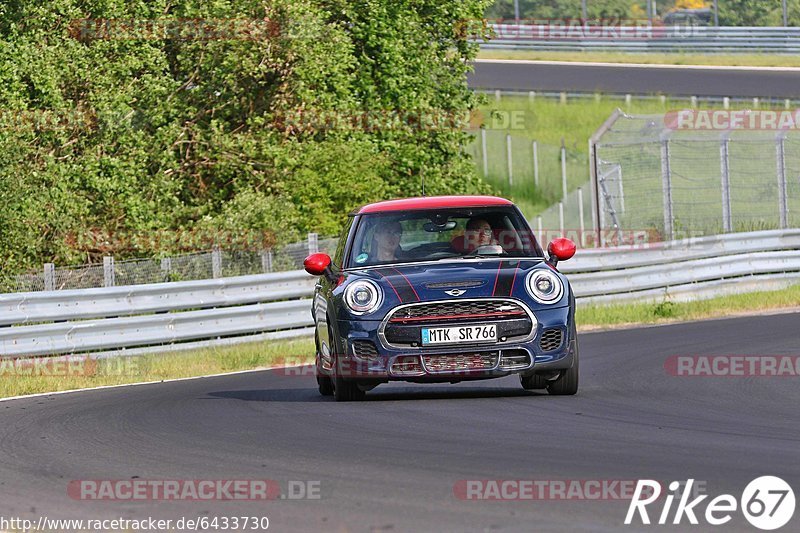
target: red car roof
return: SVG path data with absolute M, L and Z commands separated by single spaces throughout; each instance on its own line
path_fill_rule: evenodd
M 363 206 L 357 213 L 364 214 L 398 211 L 444 208 L 477 207 L 500 206 L 509 206 L 514 204 L 510 201 L 502 198 L 491 196 L 436 196 L 432 197 L 420 197 L 383 201 Z

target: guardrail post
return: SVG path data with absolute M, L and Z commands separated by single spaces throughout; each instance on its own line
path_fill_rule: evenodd
M 720 145 L 721 190 L 722 196 L 722 207 L 723 231 L 727 233 L 732 231 L 731 208 L 730 183 L 729 170 L 729 131 L 722 134 Z
M 164 281 L 169 281 L 172 269 L 172 263 L 171 258 L 167 257 L 161 259 L 160 267 Z
M 730 109 L 730 98 L 728 97 L 723 97 L 723 108 L 726 110 Z
M 215 247 L 212 251 L 212 257 L 211 255 L 212 263 L 212 277 L 215 279 L 222 277 L 222 257 L 221 248 Z
M 698 100 L 696 96 L 691 96 L 690 99 L 690 107 L 692 108 L 696 108 L 698 104 Z
M 535 102 L 536 92 L 534 91 L 529 91 L 528 94 L 530 104 Z
M 482 159 L 484 179 L 488 177 L 488 158 L 487 145 L 486 130 L 484 126 L 481 126 L 480 130 L 481 132 L 481 139 Z
M 45 263 L 43 271 L 44 285 L 44 291 L 55 291 L 55 267 L 54 263 Z
M 507 165 L 508 181 L 509 185 L 513 185 L 513 176 L 512 153 L 512 140 L 510 134 L 506 134 L 506 147 Z
M 539 176 L 538 153 L 538 142 L 534 140 L 532 143 L 533 156 L 534 176 L 534 183 L 536 188 L 540 187 L 539 186 Z
M 272 272 L 273 268 L 273 257 L 272 250 L 263 250 L 260 255 L 261 255 L 262 273 L 268 273 Z
M 500 91 L 499 89 L 495 91 L 495 100 L 498 102 L 502 101 L 501 100 L 501 89 Z
M 662 136 L 661 145 L 661 158 L 662 180 L 663 210 L 665 240 L 673 240 L 674 234 L 673 223 L 674 223 L 671 179 L 670 152 L 669 139 Z
M 319 251 L 318 240 L 318 234 L 314 233 L 308 233 L 307 239 L 308 255 L 320 252 Z
M 778 189 L 780 228 L 785 230 L 788 226 L 788 212 L 787 189 L 786 171 L 785 150 L 785 145 L 786 131 L 781 131 L 776 138 L 776 148 Z
M 111 287 L 115 286 L 115 280 L 114 261 L 113 257 L 109 256 L 103 256 L 103 263 L 104 287 Z

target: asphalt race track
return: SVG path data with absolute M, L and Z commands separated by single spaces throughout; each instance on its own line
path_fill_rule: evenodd
M 738 498 L 747 482 L 762 475 L 779 475 L 797 490 L 800 485 L 800 389 L 797 377 L 670 377 L 663 366 L 670 355 L 798 355 L 800 313 L 588 334 L 581 336 L 582 388 L 577 397 L 554 397 L 522 390 L 516 378 L 446 386 L 384 385 L 370 392 L 363 403 L 340 403 L 318 396 L 312 376 L 287 376 L 285 371 L 266 371 L 202 379 L 14 400 L 0 403 L 0 516 L 67 518 L 130 517 L 269 516 L 271 531 L 631 531 L 691 529 L 684 519 L 683 527 L 623 527 L 627 501 L 475 501 L 456 498 L 453 487 L 460 480 L 634 480 L 647 477 L 667 482 L 692 478 L 703 481 L 711 497 L 728 492 Z M 321 497 L 317 500 L 252 502 L 114 502 L 73 500 L 66 493 L 70 479 L 144 479 L 232 479 L 313 480 L 320 481 Z M 739 512 L 723 531 L 753 531 Z M 783 531 L 800 531 L 800 511 Z M 662 511 L 660 506 L 650 512 L 654 521 Z
M 759 69 L 712 67 L 696 68 L 678 67 L 599 65 L 572 63 L 480 60 L 474 63 L 474 72 L 468 76 L 468 84 L 474 88 L 522 91 L 544 91 L 591 92 L 711 96 L 788 98 L 800 96 L 800 69 Z

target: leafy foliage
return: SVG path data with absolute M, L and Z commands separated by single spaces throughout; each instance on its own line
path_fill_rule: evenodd
M 0 3 L 0 268 L 6 273 L 33 267 L 44 261 L 78 263 L 104 252 L 138 256 L 170 252 L 160 240 L 135 238 L 136 246 L 122 250 L 89 248 L 79 236 L 92 231 L 140 233 L 172 231 L 263 231 L 269 242 L 287 242 L 309 231 L 336 233 L 348 212 L 359 204 L 388 197 L 419 194 L 422 174 L 428 193 L 487 192 L 463 148 L 468 139 L 459 124 L 416 125 L 408 116 L 465 116 L 477 101 L 466 85 L 467 60 L 478 50 L 454 29 L 462 20 L 480 18 L 487 0 L 180 0 L 55 0 L 46 3 L 12 0 Z M 249 22 L 258 32 L 234 38 L 206 38 L 208 27 L 232 21 Z M 147 33 L 142 21 L 170 22 L 173 33 Z M 392 127 L 376 126 L 358 119 L 365 116 L 395 117 Z M 345 118 L 344 124 L 321 121 L 327 112 Z M 134 30 L 120 24 L 138 20 Z M 97 19 L 110 21 L 108 26 L 93 23 Z

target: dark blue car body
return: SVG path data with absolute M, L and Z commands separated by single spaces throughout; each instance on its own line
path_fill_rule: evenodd
M 577 390 L 578 354 L 575 320 L 575 299 L 567 278 L 556 270 L 557 257 L 545 258 L 540 246 L 534 242 L 535 257 L 468 257 L 442 261 L 398 262 L 386 265 L 362 266 L 345 264 L 360 217 L 366 216 L 363 209 L 353 213 L 336 255 L 316 285 L 312 309 L 315 327 L 317 377 L 322 395 L 335 394 L 337 400 L 363 399 L 365 391 L 387 381 L 434 382 L 457 382 L 518 374 L 525 389 L 546 389 L 552 394 L 574 394 Z M 360 280 L 368 280 L 378 287 L 383 296 L 379 306 L 367 315 L 354 313 L 342 296 L 349 285 Z M 556 302 L 541 303 L 532 297 L 525 280 L 541 268 L 556 274 L 564 289 Z M 438 345 L 422 345 L 432 328 L 454 328 L 452 334 L 471 335 L 471 330 L 488 323 L 496 328 L 496 339 L 487 341 L 470 339 Z M 476 207 L 494 201 L 489 197 L 442 197 L 441 210 L 446 213 L 453 198 L 460 198 L 459 206 L 471 203 L 464 198 L 475 198 Z M 435 199 L 425 198 L 425 206 L 437 205 Z

